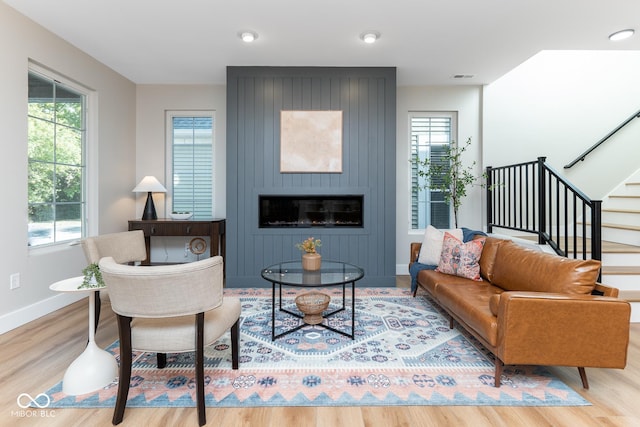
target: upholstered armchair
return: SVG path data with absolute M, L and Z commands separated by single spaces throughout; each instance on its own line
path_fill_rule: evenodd
M 118 393 L 113 418 L 113 425 L 119 424 L 123 419 L 131 378 L 132 350 L 165 354 L 195 351 L 196 398 L 200 425 L 206 424 L 204 385 L 204 346 L 212 344 L 231 328 L 231 361 L 233 370 L 238 368 L 239 319 L 241 311 L 239 298 L 223 297 L 223 257 L 217 256 L 192 263 L 158 266 L 140 267 L 118 264 L 113 257 L 102 258 L 99 264 L 110 297 L 113 310 L 116 314 L 120 341 L 120 361 Z M 159 363 L 159 368 L 164 367 L 164 363 Z
M 88 264 L 98 263 L 101 258 L 109 256 L 114 258 L 117 263 L 134 263 L 143 261 L 147 255 L 143 230 L 137 230 L 135 231 L 120 232 L 88 237 L 82 240 L 81 244 Z M 97 329 L 100 316 L 101 303 L 100 292 L 95 292 L 95 329 Z

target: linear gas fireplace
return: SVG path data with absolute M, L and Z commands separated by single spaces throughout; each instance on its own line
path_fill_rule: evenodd
M 259 228 L 320 227 L 348 227 L 363 228 L 363 195 L 319 195 L 307 196 L 289 195 L 285 196 L 279 195 L 259 195 Z

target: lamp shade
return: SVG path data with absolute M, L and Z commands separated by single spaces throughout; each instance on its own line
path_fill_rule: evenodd
M 164 193 L 168 190 L 153 176 L 145 176 L 132 191 L 135 192 L 155 192 Z

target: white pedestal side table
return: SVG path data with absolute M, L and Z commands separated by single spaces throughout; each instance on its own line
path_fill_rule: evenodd
M 111 383 L 118 376 L 118 368 L 116 360 L 113 355 L 97 346 L 95 342 L 95 293 L 105 287 L 77 289 L 83 282 L 83 275 L 57 282 L 50 285 L 50 290 L 61 292 L 82 292 L 89 293 L 89 339 L 86 349 L 71 364 L 64 373 L 62 390 L 65 394 L 76 395 L 88 393 L 99 389 Z

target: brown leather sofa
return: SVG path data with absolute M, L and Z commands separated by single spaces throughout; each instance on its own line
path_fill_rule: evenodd
M 509 240 L 487 237 L 479 263 L 482 281 L 476 281 L 430 270 L 420 270 L 417 276 L 418 289 L 423 288 L 450 316 L 452 329 L 455 321 L 481 342 L 495 357 L 495 387 L 499 387 L 504 365 L 550 365 L 578 367 L 583 387 L 588 389 L 585 367 L 622 368 L 626 366 L 627 350 L 629 338 L 630 304 L 617 298 L 619 290 L 596 282 L 600 268 L 600 261 L 570 259 L 526 248 Z M 411 243 L 411 261 L 417 259 L 421 243 Z

